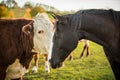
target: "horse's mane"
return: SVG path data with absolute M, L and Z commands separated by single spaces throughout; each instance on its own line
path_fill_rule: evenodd
M 116 25 L 116 26 L 120 27 L 120 11 L 118 11 L 108 10 L 110 11 L 113 18 Z
M 113 20 L 116 26 L 120 33 L 120 31 L 120 11 L 116 11 L 111 9 L 107 10 L 103 9 L 90 9 L 86 10 L 82 10 L 75 12 L 77 13 L 65 15 L 63 15 L 69 17 L 69 21 L 70 27 L 72 27 L 79 28 L 77 27 L 81 25 L 81 21 L 80 23 L 81 19 L 82 16 L 80 15 L 85 15 L 89 14 L 92 15 L 96 15 L 100 16 L 100 15 L 104 17 L 105 16 L 109 16 L 111 20 L 112 19 Z M 119 45 L 120 47 L 120 42 L 118 43 Z M 120 37 L 119 35 L 119 39 L 120 41 Z M 119 32 L 118 34 L 120 35 L 120 34 Z
M 83 15 L 87 15 L 88 14 L 93 15 L 97 15 L 106 16 L 104 15 L 109 16 L 110 14 L 111 18 L 113 18 L 115 22 L 117 25 L 118 26 L 120 26 L 120 11 L 116 11 L 111 9 L 108 10 L 104 9 L 88 9 L 84 10 L 80 10 L 73 14 L 68 14 L 63 16 L 69 17 L 69 19 L 71 27 L 74 26 L 75 27 L 81 24 L 77 24 L 80 23 L 81 17 Z M 72 23 L 72 24 L 71 25 L 71 23 Z M 74 23 L 74 24 L 73 25 L 73 23 Z

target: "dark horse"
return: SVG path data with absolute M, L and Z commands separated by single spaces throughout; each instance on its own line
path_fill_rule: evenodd
M 111 9 L 109 10 L 95 9 L 92 9 L 88 10 L 82 10 L 77 12 L 73 14 L 69 14 L 61 16 L 56 15 L 56 16 L 58 19 L 57 23 L 56 24 L 56 29 L 53 36 L 53 40 L 51 46 L 51 54 L 50 61 L 52 68 L 57 68 L 61 66 L 63 62 L 70 53 L 72 51 L 76 48 L 77 45 L 79 40 L 83 39 L 87 39 L 97 43 L 103 46 L 104 51 L 110 64 L 115 76 L 116 80 L 120 80 L 120 11 L 115 11 Z

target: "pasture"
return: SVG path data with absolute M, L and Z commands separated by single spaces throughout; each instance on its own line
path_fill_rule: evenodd
M 57 69 L 51 69 L 51 72 L 49 73 L 44 72 L 44 62 L 43 55 L 40 54 L 39 67 L 39 69 L 37 73 L 32 73 L 31 70 L 32 67 L 31 65 L 30 72 L 25 75 L 24 78 L 26 80 L 114 80 L 114 76 L 109 64 L 107 60 L 103 51 L 102 46 L 96 44 L 92 42 L 90 42 L 90 56 L 88 57 L 84 56 L 84 57 L 80 59 L 79 57 L 81 52 L 83 48 L 83 44 L 85 43 L 81 42 L 78 45 L 77 50 L 76 48 L 73 52 L 73 55 L 74 57 L 72 61 L 68 61 L 67 58 L 64 64 L 64 67 Z M 33 59 L 31 64 L 32 65 L 33 65 Z

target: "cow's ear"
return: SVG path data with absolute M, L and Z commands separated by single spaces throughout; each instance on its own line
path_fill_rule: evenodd
M 31 34 L 32 26 L 29 24 L 26 25 L 22 27 L 22 31 L 27 35 L 30 35 Z

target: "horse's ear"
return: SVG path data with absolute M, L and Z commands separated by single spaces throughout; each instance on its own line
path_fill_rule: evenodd
M 68 22 L 69 18 L 70 17 L 65 16 L 61 16 L 57 14 L 56 14 L 53 12 L 46 12 L 52 15 L 56 21 L 58 21 L 63 24 L 66 24 Z
M 59 23 L 63 24 L 67 24 L 69 20 L 69 17 L 63 16 L 59 16 L 58 20 L 59 22 Z
M 57 21 L 59 16 L 61 16 L 53 12 L 49 11 L 46 12 L 49 14 Z

